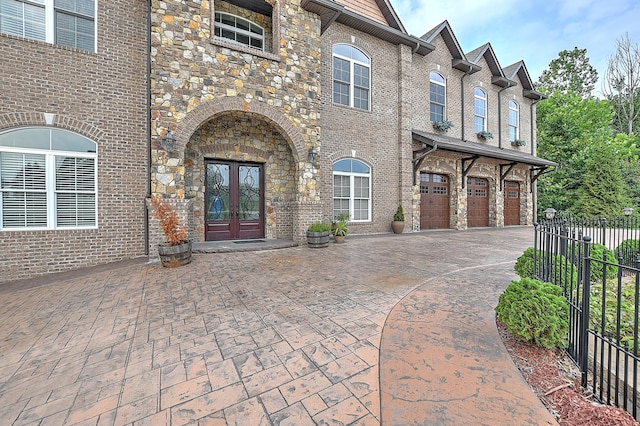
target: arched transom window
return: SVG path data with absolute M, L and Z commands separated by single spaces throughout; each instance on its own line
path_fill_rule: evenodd
M 370 58 L 360 50 L 352 46 L 344 44 L 337 44 L 333 46 L 333 102 L 337 104 L 343 105 L 365 110 L 369 110 L 370 102 Z
M 487 95 L 482 89 L 476 88 L 474 90 L 474 129 L 476 133 L 478 132 L 487 131 Z
M 333 167 L 334 186 L 333 209 L 334 218 L 343 213 L 349 215 L 350 220 L 355 222 L 371 221 L 371 170 L 369 166 L 359 160 L 353 159 L 343 159 L 336 162 Z
M 96 144 L 87 138 L 69 131 L 52 128 L 24 128 L 0 133 L 0 230 L 21 230 L 75 228 L 88 228 L 95 227 L 97 222 L 97 163 Z
M 444 77 L 440 74 L 436 72 L 430 72 L 430 122 L 443 122 L 446 118 L 445 112 L 446 102 L 446 83 Z
M 215 36 L 218 38 L 252 47 L 257 49 L 264 50 L 264 43 L 265 37 L 264 32 L 264 28 L 246 19 L 229 13 L 221 12 L 215 12 Z
M 509 140 L 513 142 L 519 138 L 519 131 L 520 133 L 519 124 L 520 120 L 519 119 L 519 106 L 515 101 L 511 100 L 509 103 Z

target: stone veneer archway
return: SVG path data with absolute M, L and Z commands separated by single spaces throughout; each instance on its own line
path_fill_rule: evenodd
M 305 161 L 306 152 L 309 147 L 306 145 L 299 131 L 287 117 L 277 108 L 269 105 L 263 102 L 254 101 L 250 102 L 244 99 L 237 97 L 227 97 L 212 100 L 200 105 L 187 114 L 186 117 L 177 124 L 173 132 L 174 137 L 176 141 L 176 151 L 183 151 L 194 132 L 212 117 L 224 112 L 230 112 L 234 111 L 243 112 L 251 112 L 261 115 L 274 124 L 287 139 L 291 145 L 294 157 L 298 161 Z

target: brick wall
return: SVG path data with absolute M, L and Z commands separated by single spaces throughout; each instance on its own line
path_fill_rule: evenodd
M 45 113 L 54 115 L 53 126 L 73 131 L 88 137 L 97 143 L 98 167 L 98 229 L 81 230 L 19 231 L 0 231 L 0 282 L 120 260 L 144 255 L 145 211 L 145 198 L 147 183 L 146 69 L 147 57 L 147 3 L 142 1 L 115 0 L 97 3 L 97 53 L 92 53 L 0 34 L 0 71 L 2 82 L 0 93 L 0 132 L 22 126 L 46 126 Z

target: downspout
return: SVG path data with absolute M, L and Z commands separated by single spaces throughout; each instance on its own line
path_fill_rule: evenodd
M 464 78 L 470 74 L 472 68 L 470 65 L 468 69 L 461 77 L 461 109 L 461 140 L 464 141 L 465 139 L 465 101 Z
M 531 135 L 531 154 L 535 156 L 534 138 L 535 134 L 534 129 L 537 128 L 537 124 L 534 121 L 534 117 L 533 113 L 535 105 L 542 99 L 538 99 L 533 101 L 530 106 Z M 537 221 L 537 179 L 534 183 L 533 181 L 531 191 L 532 195 L 533 215 L 533 220 L 535 224 Z M 537 139 L 536 142 L 537 145 Z
M 508 88 L 512 86 L 511 85 L 507 85 L 507 86 L 499 90 L 498 95 L 497 93 L 498 101 L 498 148 L 502 148 L 502 119 L 501 121 L 502 116 L 501 97 L 501 93 Z
M 151 103 L 150 99 L 151 95 L 151 29 L 152 25 L 151 12 L 151 0 L 147 4 L 147 64 L 146 71 L 147 84 L 146 93 L 147 91 L 146 108 L 147 148 L 147 172 L 148 176 L 147 181 L 147 194 L 145 200 L 143 200 L 143 206 L 144 213 L 143 218 L 145 231 L 144 234 L 144 254 L 149 257 L 149 241 L 150 237 L 149 232 L 149 223 L 148 216 L 149 214 L 146 199 L 151 197 L 151 134 L 151 110 L 150 112 Z

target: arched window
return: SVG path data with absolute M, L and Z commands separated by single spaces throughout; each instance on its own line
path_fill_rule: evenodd
M 337 104 L 343 105 L 365 110 L 369 110 L 370 100 L 370 59 L 360 50 L 352 46 L 344 44 L 337 44 L 333 46 L 333 102 Z
M 474 90 L 474 128 L 476 133 L 488 130 L 487 129 L 487 95 L 482 89 L 476 88 Z
M 214 31 L 216 37 L 262 50 L 264 50 L 264 28 L 244 18 L 231 14 L 223 12 L 215 12 L 215 26 Z
M 443 122 L 446 118 L 445 112 L 446 102 L 446 82 L 443 76 L 436 72 L 430 72 L 430 122 Z
M 82 136 L 63 129 L 43 128 L 23 128 L 0 133 L 0 230 L 80 228 L 88 228 L 95 227 L 97 222 L 97 164 L 96 143 Z
M 366 221 L 371 221 L 371 170 L 369 166 L 359 160 L 353 159 L 342 159 L 333 164 L 333 169 L 334 185 L 333 208 L 334 217 L 344 213 L 349 215 L 351 222 Z
M 509 140 L 513 142 L 519 138 L 519 106 L 515 101 L 511 100 L 509 103 Z

